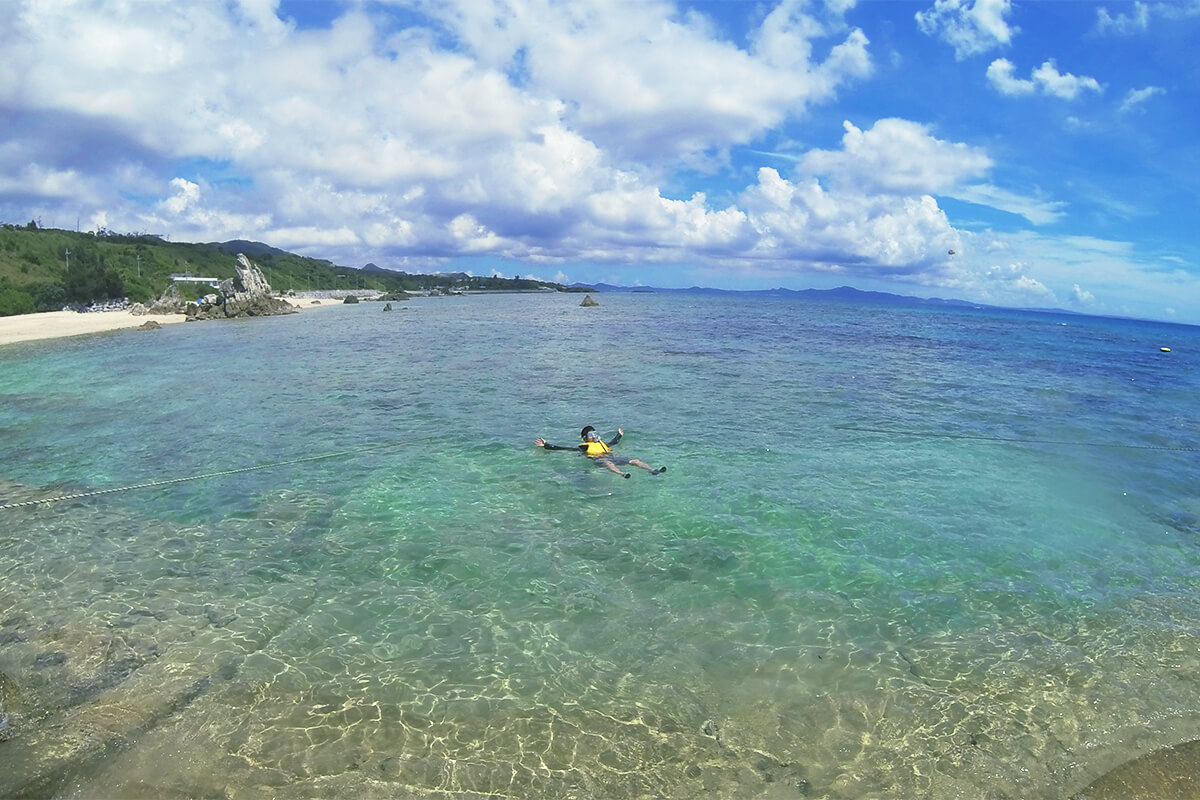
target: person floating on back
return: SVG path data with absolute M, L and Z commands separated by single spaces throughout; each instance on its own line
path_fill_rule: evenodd
M 559 446 L 550 444 L 543 438 L 535 438 L 535 445 L 550 450 L 576 450 L 591 459 L 593 464 L 604 467 L 629 479 L 630 473 L 622 471 L 621 466 L 632 465 L 647 470 L 656 475 L 667 471 L 666 465 L 655 469 L 639 459 L 615 455 L 612 451 L 623 435 L 623 429 L 619 428 L 616 436 L 610 441 L 606 443 L 600 438 L 594 427 L 589 425 L 583 428 L 580 433 L 581 443 L 576 446 Z

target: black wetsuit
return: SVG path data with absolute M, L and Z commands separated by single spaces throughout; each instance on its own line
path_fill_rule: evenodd
M 575 446 L 561 446 L 553 445 L 547 442 L 543 447 L 548 450 L 564 450 L 562 451 L 577 450 L 582 455 L 586 456 L 587 446 L 587 442 L 582 442 Z M 621 440 L 622 434 L 618 433 L 612 440 L 606 443 L 610 450 Z M 612 453 L 592 458 L 593 461 L 608 458 L 613 458 Z

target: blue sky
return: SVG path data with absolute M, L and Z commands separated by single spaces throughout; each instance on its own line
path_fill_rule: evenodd
M 1200 0 L 1117 2 L 975 0 L 723 2 L 484 0 L 385 2 L 193 2 L 17 0 L 0 35 L 7 66 L 0 76 L 0 220 L 58 227 L 159 233 L 184 242 L 247 238 L 350 266 L 531 276 L 547 280 L 746 289 L 851 286 L 1004 305 L 1063 308 L 1200 324 L 1200 249 L 1195 234 L 1200 192 L 1200 57 Z

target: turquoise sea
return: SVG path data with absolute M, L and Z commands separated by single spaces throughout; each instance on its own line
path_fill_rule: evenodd
M 598 294 L 600 308 L 580 308 L 580 295 L 543 294 L 414 299 L 388 314 L 376 302 L 317 309 L 286 317 L 178 326 L 0 347 L 0 793 L 0 796 L 284 798 L 1067 798 L 1124 761 L 1200 735 L 1200 327 L 977 309 L 854 306 L 755 296 L 648 294 Z M 625 433 L 617 451 L 670 469 L 621 479 L 570 453 L 536 449 L 534 437 L 573 445 L 583 424 Z

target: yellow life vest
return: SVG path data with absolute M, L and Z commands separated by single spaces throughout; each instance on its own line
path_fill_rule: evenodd
M 611 453 L 611 449 L 602 440 L 597 440 L 584 443 L 585 453 L 589 458 L 594 458 L 603 455 Z

